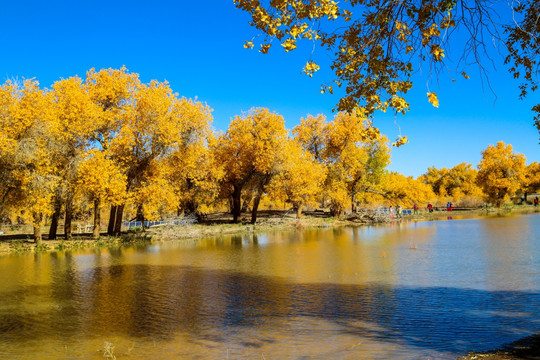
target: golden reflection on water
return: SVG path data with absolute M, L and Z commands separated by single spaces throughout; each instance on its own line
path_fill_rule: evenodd
M 117 358 L 142 359 L 183 358 L 280 359 L 286 358 L 339 359 L 371 358 L 376 359 L 451 358 L 480 344 L 491 347 L 538 329 L 540 271 L 538 243 L 539 217 L 523 216 L 514 218 L 408 223 L 371 227 L 349 227 L 235 236 L 207 239 L 198 242 L 157 244 L 142 248 L 102 249 L 35 255 L 8 256 L 0 259 L 0 324 L 0 359 L 61 359 L 104 359 L 104 342 L 114 343 Z

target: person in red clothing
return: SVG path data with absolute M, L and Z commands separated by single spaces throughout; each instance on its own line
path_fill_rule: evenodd
M 431 212 L 429 213 L 433 212 L 433 207 L 429 202 L 427 206 L 429 212 Z
M 537 207 L 539 202 L 539 200 L 538 195 L 536 198 L 535 196 L 534 202 L 534 206 Z
M 416 203 L 413 205 L 414 213 L 416 215 L 418 215 L 418 207 Z

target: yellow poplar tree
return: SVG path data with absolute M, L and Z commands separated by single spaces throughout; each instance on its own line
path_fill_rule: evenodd
M 53 113 L 50 94 L 40 89 L 37 81 L 31 80 L 25 80 L 21 83 L 8 81 L 0 89 L 1 120 L 0 141 L 0 169 L 2 173 L 0 187 L 1 203 L 13 211 L 19 211 L 24 218 L 32 221 L 34 228 L 34 239 L 36 243 L 40 243 L 42 239 L 41 228 L 45 221 L 45 217 L 51 213 L 51 202 L 53 195 L 53 190 L 57 183 L 56 168 L 53 162 L 53 153 L 56 146 L 52 127 Z
M 53 124 L 58 145 L 54 155 L 54 160 L 60 177 L 60 181 L 55 191 L 55 204 L 49 234 L 49 239 L 56 238 L 57 227 L 63 202 L 65 204 L 65 238 L 71 238 L 71 225 L 73 210 L 73 198 L 75 190 L 79 161 L 80 163 L 83 153 L 90 145 L 90 137 L 96 126 L 100 110 L 98 106 L 91 98 L 87 88 L 79 77 L 72 77 L 58 81 L 53 84 L 52 97 L 55 115 Z
M 153 171 L 162 165 L 162 159 L 175 150 L 197 140 L 208 126 L 210 114 L 209 108 L 197 102 L 185 99 L 179 99 L 166 82 L 152 81 L 148 84 L 140 84 L 133 95 L 133 103 L 125 115 L 125 121 L 110 144 L 110 154 L 127 176 L 127 194 L 136 194 L 139 188 L 154 183 L 148 179 L 155 179 Z M 137 208 L 137 220 L 144 221 L 144 203 L 137 203 L 136 196 L 129 198 Z M 115 222 L 116 226 L 112 229 L 114 234 L 119 232 L 122 218 L 122 211 L 118 211 Z
M 376 191 L 387 166 L 390 161 L 390 151 L 385 137 L 380 136 L 376 130 L 372 128 L 369 120 L 364 117 L 341 112 L 336 115 L 333 121 L 326 126 L 325 135 L 326 144 L 324 150 L 324 158 L 328 166 L 326 190 L 331 202 L 331 210 L 334 215 L 342 215 L 347 203 L 351 203 L 352 211 L 356 211 L 357 195 L 366 193 L 368 191 Z
M 283 164 L 280 162 L 283 145 L 287 137 L 287 130 L 285 129 L 283 117 L 271 112 L 265 108 L 252 109 L 252 110 L 244 116 L 237 116 L 232 120 L 226 133 L 219 137 L 215 151 L 218 162 L 222 164 L 225 174 L 223 180 L 224 191 L 232 200 L 233 221 L 238 222 L 241 212 L 241 200 L 243 191 L 250 181 L 255 181 L 256 193 L 252 213 L 252 222 L 256 221 L 257 208 L 263 192 L 273 176 L 279 171 Z
M 322 188 L 325 178 L 325 169 L 324 165 L 316 161 L 310 153 L 304 150 L 296 140 L 287 140 L 285 151 L 284 169 L 274 177 L 269 185 L 268 191 L 273 198 L 291 203 L 296 211 L 297 218 L 301 217 L 303 207 L 307 205 L 315 205 L 322 192 Z
M 91 136 L 91 140 L 95 147 L 112 157 L 114 155 L 109 149 L 119 132 L 121 128 L 125 126 L 133 112 L 134 94 L 140 84 L 138 74 L 134 73 L 129 73 L 125 66 L 120 69 L 103 69 L 97 72 L 93 69 L 89 70 L 86 75 L 85 85 L 93 103 L 99 107 L 98 115 Z M 121 219 L 124 208 L 123 204 L 111 205 L 108 233 L 111 235 L 120 231 L 121 223 Z
M 431 186 L 433 190 L 438 196 L 439 202 L 444 203 L 451 201 L 456 203 L 460 202 L 464 205 L 477 205 L 482 201 L 484 194 L 477 184 L 476 179 L 478 173 L 477 169 L 473 169 L 471 164 L 461 163 L 450 169 L 446 168 L 438 169 L 434 167 L 430 167 L 427 172 L 417 179 Z
M 421 181 L 394 172 L 390 172 L 385 176 L 383 201 L 392 206 L 410 207 L 415 203 L 426 203 L 432 201 L 436 196 L 432 190 L 431 186 Z
M 146 228 L 144 220 L 157 220 L 164 214 L 168 213 L 172 210 L 176 209 L 178 205 L 178 197 L 175 191 L 174 185 L 169 181 L 170 175 L 167 173 L 171 170 L 166 165 L 164 160 L 157 160 L 152 162 L 150 166 L 145 171 L 145 176 L 134 190 L 131 199 L 136 206 L 137 214 L 136 219 L 142 222 L 143 229 Z
M 212 210 L 219 195 L 219 184 L 224 175 L 222 164 L 217 161 L 215 152 L 210 149 L 215 148 L 217 139 L 213 133 L 208 128 L 204 135 L 191 142 L 186 143 L 175 149 L 171 155 L 167 157 L 168 165 L 171 170 L 169 180 L 173 185 L 178 201 L 177 207 L 179 212 L 194 213 L 199 216 Z
M 514 195 L 524 182 L 526 171 L 525 163 L 526 159 L 523 154 L 515 153 L 513 151 L 512 145 L 499 141 L 496 146 L 490 145 L 482 153 L 482 159 L 478 166 L 479 171 L 477 178 L 478 184 L 489 198 L 495 202 L 496 206 L 500 208 L 507 197 Z
M 323 162 L 324 150 L 326 142 L 326 135 L 325 133 L 327 125 L 326 118 L 324 115 L 320 114 L 316 116 L 309 115 L 305 118 L 301 118 L 301 122 L 293 129 L 293 133 L 297 142 L 307 151 L 312 154 L 315 160 Z
M 123 203 L 125 199 L 126 177 L 116 165 L 104 152 L 97 150 L 91 150 L 86 156 L 77 169 L 77 190 L 88 196 L 93 203 L 94 210 L 93 233 L 94 238 L 98 238 L 100 234 L 101 218 L 100 214 L 101 204 L 105 203 L 109 203 L 114 205 Z
M 540 192 L 540 162 L 533 162 L 527 166 L 523 187 L 525 194 L 529 193 Z

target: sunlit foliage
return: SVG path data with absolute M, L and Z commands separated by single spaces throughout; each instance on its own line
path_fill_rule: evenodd
M 252 221 L 256 218 L 258 202 L 273 176 L 283 169 L 282 158 L 283 147 L 287 136 L 283 117 L 264 108 L 254 109 L 243 116 L 237 116 L 232 120 L 226 133 L 219 137 L 215 151 L 218 162 L 223 165 L 224 177 L 222 182 L 224 187 L 223 192 L 231 198 L 233 216 L 235 223 L 239 220 L 242 206 L 241 201 L 243 192 L 249 183 L 256 188 L 257 197 L 253 206 Z
M 2 205 L 12 212 L 17 212 L 24 218 L 33 222 L 34 226 L 34 237 L 37 243 L 41 241 L 41 227 L 44 223 L 45 216 L 51 213 L 50 205 L 53 197 L 53 191 L 59 179 L 56 173 L 56 168 L 53 159 L 53 151 L 56 146 L 54 134 L 53 116 L 54 112 L 52 108 L 50 94 L 40 89 L 36 80 L 25 80 L 21 83 L 7 81 L 0 89 L 0 116 L 1 120 L 0 133 L 0 200 Z
M 349 203 L 352 207 L 352 211 L 356 211 L 357 201 L 362 199 L 367 192 L 380 191 L 379 185 L 386 168 L 390 161 L 390 152 L 387 139 L 371 126 L 371 122 L 359 112 L 355 115 L 339 112 L 330 123 L 321 114 L 316 117 L 309 116 L 302 120 L 300 124 L 294 128 L 294 133 L 299 144 L 317 160 L 325 165 L 327 177 L 324 184 L 325 196 L 330 203 L 331 210 L 336 215 L 341 215 Z
M 524 178 L 523 187 L 523 191 L 526 193 L 533 193 L 540 192 L 540 162 L 533 162 L 527 166 Z
M 265 108 L 257 108 L 233 118 L 226 133 L 218 135 L 212 130 L 211 108 L 197 101 L 179 97 L 166 82 L 152 81 L 144 85 L 137 75 L 122 69 L 89 70 L 85 81 L 75 76 L 55 82 L 50 90 L 42 89 L 35 80 L 7 81 L 0 89 L 0 216 L 14 220 L 34 223 L 34 239 L 40 242 L 42 226 L 51 223 L 49 237 L 54 238 L 63 208 L 67 239 L 71 234 L 71 219 L 82 210 L 89 218 L 93 207 L 94 238 L 100 236 L 102 208 L 110 207 L 108 233 L 118 233 L 125 212 L 139 221 L 161 219 L 183 213 L 195 213 L 200 219 L 206 213 L 230 207 L 235 222 L 242 220 L 242 212 L 251 209 L 251 222 L 255 223 L 260 203 L 267 208 L 282 208 L 288 204 L 301 216 L 303 210 L 321 207 L 339 217 L 349 208 L 355 213 L 358 206 L 410 206 L 433 201 L 477 204 L 484 193 L 498 205 L 521 189 L 524 193 L 538 191 L 540 170 L 537 162 L 526 167 L 524 155 L 512 153 L 512 147 L 501 142 L 486 149 L 478 172 L 465 162 L 450 169 L 431 168 L 417 180 L 386 170 L 390 160 L 389 141 L 373 127 L 365 111 L 340 112 L 329 122 L 323 115 L 307 116 L 289 133 L 281 116 Z
M 77 190 L 88 196 L 94 207 L 94 236 L 99 238 L 100 232 L 100 210 L 102 204 L 119 205 L 125 201 L 126 189 L 126 177 L 121 170 L 110 158 L 106 157 L 105 153 L 100 151 L 91 151 L 81 163 L 78 168 L 77 179 Z
M 384 184 L 385 194 L 384 199 L 386 203 L 392 206 L 412 207 L 414 203 L 421 204 L 426 204 L 434 200 L 435 196 L 430 186 L 418 180 L 403 175 L 398 173 L 392 172 L 387 175 Z
M 296 140 L 288 140 L 284 152 L 285 161 L 283 169 L 272 180 L 269 185 L 268 191 L 274 199 L 290 203 L 296 211 L 297 218 L 301 217 L 302 209 L 306 206 L 311 206 L 316 207 L 318 204 L 318 200 L 323 190 L 322 186 L 325 180 L 325 174 L 326 170 L 323 164 L 315 160 L 312 154 L 302 149 Z
M 484 195 L 482 191 L 476 183 L 476 179 L 478 171 L 472 168 L 472 164 L 461 163 L 451 168 L 444 168 L 438 169 L 434 167 L 430 167 L 427 172 L 417 179 L 431 186 L 438 198 L 438 202 L 444 204 L 449 201 L 457 205 L 466 206 L 476 206 L 482 203 Z
M 496 146 L 490 145 L 482 153 L 482 159 L 478 166 L 479 171 L 477 178 L 478 184 L 488 196 L 490 200 L 494 201 L 497 207 L 501 207 L 504 201 L 516 193 L 524 182 L 526 170 L 525 163 L 525 156 L 518 153 L 514 153 L 511 145 L 500 141 Z

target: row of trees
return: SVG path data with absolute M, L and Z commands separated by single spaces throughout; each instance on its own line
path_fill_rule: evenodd
M 495 145 L 491 145 L 482 152 L 482 159 L 478 166 L 478 170 L 474 169 L 471 164 L 461 163 L 450 169 L 444 168 L 438 169 L 434 167 L 429 168 L 427 172 L 419 177 L 418 180 L 430 185 L 439 202 L 452 201 L 467 206 L 475 206 L 485 201 L 492 202 L 498 207 L 517 193 L 525 196 L 540 190 L 540 163 L 536 162 L 526 165 L 526 159 L 524 155 L 518 153 L 514 153 L 511 145 L 499 142 Z
M 16 221 L 22 220 L 34 223 L 34 238 L 40 242 L 42 225 L 50 220 L 49 240 L 56 237 L 59 223 L 63 217 L 66 238 L 70 237 L 74 213 L 92 207 L 95 237 L 100 236 L 101 208 L 109 208 L 108 234 L 118 234 L 126 210 L 138 220 L 152 219 L 183 212 L 201 214 L 220 209 L 230 210 L 236 223 L 244 210 L 251 207 L 251 221 L 255 223 L 260 202 L 275 204 L 291 203 L 299 217 L 304 207 L 322 205 L 339 217 L 349 205 L 354 212 L 359 204 L 387 204 L 408 206 L 415 202 L 427 202 L 439 197 L 484 196 L 479 187 L 502 178 L 508 179 L 508 184 L 497 183 L 495 191 L 482 187 L 497 203 L 520 188 L 538 188 L 538 164 L 531 164 L 527 174 L 524 156 L 513 154 L 511 148 L 501 143 L 485 150 L 479 173 L 464 163 L 451 170 L 432 168 L 418 180 L 385 170 L 390 161 L 390 145 L 362 112 L 338 113 L 330 122 L 322 115 L 305 117 L 292 131 L 286 129 L 283 117 L 264 108 L 255 109 L 232 120 L 224 134 L 213 132 L 211 109 L 197 101 L 181 98 L 164 82 L 141 83 L 138 75 L 123 69 L 90 70 L 84 79 L 74 77 L 58 81 L 49 89 L 42 89 L 36 81 L 6 82 L 0 89 L 0 216 Z M 509 157 L 516 160 L 510 165 L 502 165 Z

